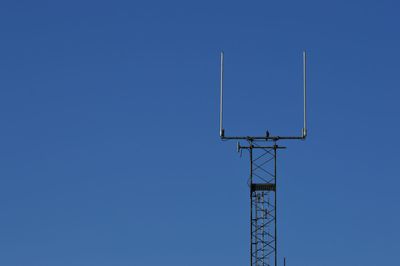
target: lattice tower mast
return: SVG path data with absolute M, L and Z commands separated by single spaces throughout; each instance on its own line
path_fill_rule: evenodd
M 264 136 L 226 136 L 223 124 L 223 115 L 224 59 L 224 53 L 221 51 L 220 64 L 220 138 L 223 140 L 237 140 L 237 151 L 248 150 L 250 159 L 250 173 L 248 181 L 250 194 L 250 266 L 278 266 L 277 219 L 277 151 L 287 147 L 277 145 L 278 140 L 305 140 L 307 135 L 306 104 L 307 89 L 306 78 L 306 53 L 304 50 L 303 55 L 303 127 L 299 136 L 288 136 L 270 135 L 268 130 Z M 242 146 L 239 141 L 245 141 L 246 145 Z M 273 145 L 266 145 L 271 141 Z M 284 265 L 286 265 L 286 259 L 284 259 Z

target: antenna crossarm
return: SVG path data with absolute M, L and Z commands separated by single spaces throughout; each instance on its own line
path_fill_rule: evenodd
M 305 136 L 262 136 L 221 136 L 221 139 L 224 140 L 249 140 L 247 141 L 259 140 L 268 141 L 268 140 L 272 141 L 285 140 L 304 140 L 305 138 Z

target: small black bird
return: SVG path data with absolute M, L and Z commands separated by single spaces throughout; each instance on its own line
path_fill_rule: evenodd
M 266 138 L 269 138 L 270 134 L 268 130 L 266 132 Z

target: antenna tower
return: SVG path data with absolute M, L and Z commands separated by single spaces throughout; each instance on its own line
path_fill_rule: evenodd
M 277 151 L 287 147 L 277 145 L 279 140 L 305 140 L 307 135 L 306 118 L 306 53 L 304 50 L 303 55 L 303 127 L 300 135 L 285 136 L 271 135 L 268 130 L 264 136 L 229 136 L 225 134 L 225 130 L 223 126 L 223 97 L 224 67 L 224 53 L 221 51 L 220 64 L 220 138 L 223 140 L 238 140 L 237 147 L 238 152 L 245 150 L 249 151 L 250 163 L 250 173 L 248 182 L 250 193 L 250 266 L 278 266 L 277 220 Z M 242 146 L 239 141 L 244 141 L 246 144 Z M 286 266 L 286 258 L 284 258 L 284 266 Z

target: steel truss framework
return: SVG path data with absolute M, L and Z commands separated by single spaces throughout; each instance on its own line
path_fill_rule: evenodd
M 238 145 L 238 150 L 245 149 L 249 151 L 250 159 L 250 174 L 248 182 L 250 190 L 250 218 L 251 224 L 250 228 L 251 232 L 250 253 L 250 266 L 277 266 L 277 208 L 276 185 L 276 170 L 277 150 L 286 148 L 275 144 L 272 146 L 263 146 L 251 139 L 248 146 L 242 146 Z
M 250 250 L 250 266 L 277 266 L 277 196 L 276 183 L 277 179 L 276 170 L 277 150 L 286 147 L 277 146 L 276 142 L 280 140 L 305 140 L 307 136 L 306 109 L 306 53 L 304 50 L 303 55 L 303 127 L 300 135 L 271 135 L 267 130 L 265 135 L 250 136 L 252 135 L 244 135 L 238 136 L 225 134 L 225 129 L 223 126 L 223 95 L 224 73 L 224 53 L 221 51 L 220 64 L 220 136 L 221 140 L 228 140 L 247 141 L 249 146 L 241 146 L 238 143 L 238 151 L 245 149 L 249 151 L 250 155 L 250 175 L 249 179 L 250 195 L 250 218 L 251 222 L 250 231 L 251 235 Z M 263 146 L 260 144 L 273 142 L 273 146 Z M 284 258 L 284 266 L 287 264 Z

